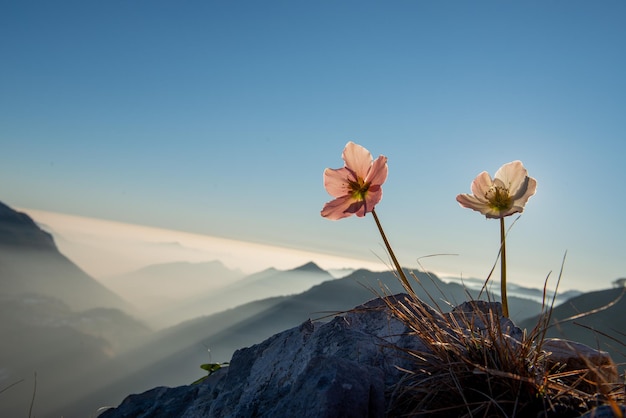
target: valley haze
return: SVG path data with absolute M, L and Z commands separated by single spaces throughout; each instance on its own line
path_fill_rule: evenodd
M 241 270 L 245 274 L 255 273 L 268 268 L 290 269 L 312 261 L 326 270 L 333 270 L 365 268 L 375 271 L 389 270 L 387 266 L 374 255 L 370 261 L 314 252 L 177 231 L 31 209 L 19 207 L 19 210 L 30 215 L 42 228 L 53 235 L 60 250 L 91 275 L 97 279 L 105 281 L 107 277 L 130 272 L 149 265 L 180 261 L 199 262 L 219 260 L 228 268 Z
M 388 267 L 372 253 L 372 262 L 300 250 L 116 222 L 29 209 L 19 208 L 18 210 L 29 215 L 41 229 L 51 234 L 60 252 L 96 280 L 129 303 L 128 312 L 154 329 L 160 329 L 266 297 L 282 296 L 301 293 L 322 280 L 304 275 L 297 277 L 292 273 L 290 279 L 243 286 L 240 279 L 267 276 L 283 270 L 289 271 L 312 262 L 324 269 L 324 281 L 343 276 L 362 268 L 374 271 L 389 271 Z

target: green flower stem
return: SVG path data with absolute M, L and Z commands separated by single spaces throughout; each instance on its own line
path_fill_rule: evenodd
M 414 293 L 412 288 L 408 280 L 393 251 L 391 246 L 388 241 L 378 217 L 374 209 L 371 212 L 381 235 L 388 252 L 397 271 L 400 279 L 402 283 L 406 290 L 412 294 Z
M 502 303 L 503 315 L 508 318 L 509 317 L 508 302 L 506 288 L 506 257 L 505 234 L 505 225 L 503 216 L 500 220 L 501 251 L 501 297 Z

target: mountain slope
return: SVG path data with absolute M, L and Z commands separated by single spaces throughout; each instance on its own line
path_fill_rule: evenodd
M 158 314 L 149 318 L 150 324 L 165 324 L 170 326 L 183 321 L 201 316 L 206 316 L 257 300 L 279 296 L 298 294 L 326 281 L 334 281 L 333 277 L 313 263 L 308 263 L 302 266 L 289 270 L 278 270 L 271 268 L 245 277 L 221 288 L 215 289 L 172 305 Z
M 40 229 L 28 215 L 16 211 L 0 202 L 0 295 L 17 295 L 25 293 L 36 293 L 57 298 L 68 304 L 72 309 L 81 310 L 99 307 L 129 309 L 128 303 L 88 275 L 59 252 L 51 235 Z
M 571 321 L 565 322 L 551 327 L 547 333 L 548 337 L 569 339 L 609 352 L 616 363 L 622 363 L 621 369 L 625 370 L 623 364 L 626 360 L 626 314 L 626 297 L 624 288 L 613 288 L 604 290 L 585 293 L 569 300 L 553 309 L 552 316 L 552 324 L 579 314 L 598 310 L 596 312 Z M 522 325 L 529 327 L 536 323 L 536 318 L 522 322 Z M 614 301 L 618 301 L 610 306 Z
M 190 300 L 194 300 L 200 296 L 225 287 L 242 278 L 244 274 L 238 270 L 231 270 L 218 261 L 194 263 L 181 261 L 152 265 L 127 273 L 101 279 L 102 283 L 117 294 L 121 295 L 137 309 L 137 313 L 157 328 L 174 324 L 203 314 L 203 312 L 192 312 L 187 316 L 183 315 L 180 308 L 185 309 Z M 163 317 L 167 319 L 159 323 L 153 318 Z

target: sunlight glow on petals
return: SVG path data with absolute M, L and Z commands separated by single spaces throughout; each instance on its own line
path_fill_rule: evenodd
M 382 185 L 386 180 L 388 173 L 387 158 L 383 156 L 379 156 L 373 163 L 371 168 L 365 181 L 373 185 Z M 373 186 L 369 188 L 371 190 Z
M 345 163 L 345 167 L 353 170 L 356 175 L 365 178 L 372 165 L 373 158 L 371 154 L 368 150 L 361 146 L 352 142 L 348 142 L 342 154 L 342 157 Z
M 521 161 L 513 161 L 502 166 L 496 173 L 495 177 L 491 179 L 487 172 L 480 173 L 471 184 L 472 195 L 466 194 L 459 194 L 456 199 L 461 206 L 477 211 L 489 218 L 501 218 L 523 212 L 524 207 L 528 200 L 536 191 L 537 183 L 534 178 L 528 177 L 527 172 Z
M 375 186 L 371 186 L 368 191 L 367 196 L 365 200 L 365 208 L 369 213 L 373 209 L 376 204 L 382 199 L 382 188 L 377 185 Z
M 464 207 L 468 208 L 477 207 L 482 205 L 487 206 L 484 202 L 480 201 L 476 196 L 467 194 L 461 194 L 457 196 L 456 200 Z
M 324 169 L 324 185 L 328 193 L 336 199 L 325 204 L 321 212 L 322 216 L 332 220 L 340 219 L 354 215 L 361 217 L 373 210 L 375 206 L 382 198 L 382 184 L 386 180 L 388 171 L 387 158 L 381 155 L 374 161 L 370 152 L 363 147 L 352 142 L 348 142 L 343 151 L 342 155 L 345 165 L 342 169 Z
M 525 193 L 523 188 L 519 188 L 518 195 L 514 196 L 515 202 L 514 200 L 514 205 L 521 208 L 523 211 L 523 208 L 531 196 L 535 195 L 537 185 L 537 181 L 532 177 L 528 177 L 527 183 L 525 186 Z
M 324 174 L 324 186 L 328 193 L 333 197 L 338 198 L 346 195 L 348 192 L 347 186 L 344 180 L 347 178 L 354 178 L 353 172 L 344 167 L 339 169 L 333 169 L 329 168 L 325 169 Z
M 456 200 L 462 207 L 469 208 L 478 211 L 483 214 L 486 215 L 491 212 L 490 206 L 484 201 L 479 200 L 476 196 L 467 194 L 462 194 L 457 196 Z
M 471 189 L 473 194 L 475 198 L 482 202 L 488 202 L 484 197 L 492 186 L 492 180 L 488 173 L 484 171 L 477 176 L 474 180 L 471 185 Z
M 321 215 L 331 220 L 336 220 L 348 217 L 358 212 L 358 207 L 353 207 L 354 199 L 350 196 L 343 196 L 335 199 L 325 204 L 322 210 Z M 360 204 L 359 207 L 365 204 L 362 202 L 356 202 Z M 352 212 L 347 210 L 352 206 Z
M 505 186 L 510 190 L 514 191 L 518 191 L 523 185 L 522 183 L 528 178 L 527 171 L 524 167 L 520 160 L 504 164 L 496 173 L 494 177 L 496 179 L 501 179 Z

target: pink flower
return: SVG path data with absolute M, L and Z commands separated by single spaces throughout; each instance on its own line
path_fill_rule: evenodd
M 523 212 L 525 204 L 531 196 L 535 194 L 537 183 L 535 179 L 529 176 L 521 161 L 514 161 L 504 165 L 497 171 L 493 181 L 487 172 L 480 173 L 471 184 L 472 195 L 466 194 L 459 194 L 456 199 L 461 206 L 478 211 L 488 218 L 502 218 L 517 213 Z
M 348 142 L 344 149 L 342 156 L 345 163 L 344 168 L 334 169 L 327 168 L 324 172 L 324 185 L 328 193 L 336 199 L 325 204 L 321 212 L 322 216 L 332 220 L 336 220 L 348 217 L 354 214 L 359 217 L 363 217 L 366 213 L 371 212 L 382 197 L 382 185 L 385 181 L 388 173 L 387 158 L 381 155 L 374 161 L 370 152 L 363 147 L 352 142 Z

